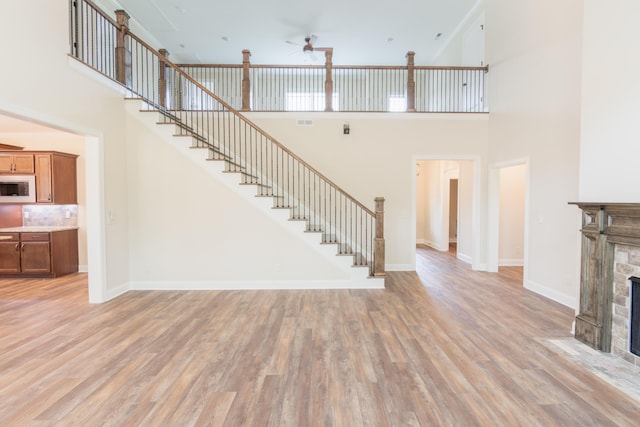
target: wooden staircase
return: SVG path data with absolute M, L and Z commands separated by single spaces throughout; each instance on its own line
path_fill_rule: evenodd
M 272 186 L 256 182 L 260 177 L 250 172 L 247 168 L 218 146 L 215 140 L 202 134 L 181 120 L 177 114 L 152 108 L 141 98 L 128 98 L 126 107 L 128 112 L 149 127 L 155 127 L 164 140 L 186 153 L 200 166 L 211 171 L 226 183 L 232 182 L 236 188 L 241 188 L 240 194 L 255 200 L 260 207 L 274 212 L 279 221 L 291 224 L 307 244 L 315 245 L 323 256 L 332 258 L 341 268 L 350 270 L 349 274 L 354 288 L 384 288 L 384 276 L 375 277 L 372 273 L 372 265 L 365 255 L 340 240 L 339 235 L 325 231 L 321 224 L 313 221 L 313 216 L 303 213 L 305 209 L 292 198 L 279 195 L 277 190 Z
M 115 21 L 89 1 L 79 0 L 71 3 L 70 41 L 71 55 L 96 71 L 122 85 L 129 97 L 136 100 L 127 102 L 127 110 L 138 119 L 157 130 L 166 142 L 171 141 L 199 166 L 215 172 L 214 176 L 228 186 L 249 199 L 255 205 L 269 210 L 275 219 L 284 217 L 290 229 L 301 227 L 302 240 L 314 239 L 320 253 L 332 252 L 333 259 L 348 263 L 350 276 L 361 286 L 365 286 L 359 277 L 369 278 L 367 287 L 383 287 L 385 258 L 383 197 L 375 198 L 375 209 L 368 208 L 239 112 L 168 59 L 165 51 L 157 51 L 129 30 L 127 12 L 118 10 Z

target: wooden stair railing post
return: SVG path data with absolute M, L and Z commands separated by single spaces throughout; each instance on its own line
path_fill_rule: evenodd
M 375 231 L 374 252 L 373 271 L 373 277 L 385 277 L 385 251 L 384 228 L 384 203 L 385 199 L 382 197 L 375 197 L 375 218 L 376 222 Z
M 158 52 L 160 54 L 159 61 L 159 79 L 158 83 L 159 97 L 159 105 L 162 107 L 167 107 L 166 102 L 167 87 L 166 72 L 166 64 L 164 60 L 169 57 L 169 52 L 165 49 L 159 49 Z
M 333 90 L 332 67 L 332 59 L 333 49 L 328 47 L 325 51 L 325 109 L 326 112 L 330 112 L 333 111 L 332 103 L 333 99 Z
M 242 102 L 241 111 L 250 111 L 250 59 L 249 59 L 251 55 L 250 51 L 246 49 L 242 51 L 243 57 L 243 67 L 242 90 Z
M 115 10 L 116 20 L 118 25 L 118 29 L 115 52 L 116 68 L 116 80 L 126 86 L 130 86 L 132 69 L 131 68 L 131 53 L 126 46 L 126 36 L 129 30 L 129 20 L 130 16 L 123 10 Z
M 410 50 L 407 54 L 407 67 L 408 71 L 407 90 L 407 112 L 415 112 L 415 76 L 414 69 L 415 65 L 414 62 L 415 52 Z

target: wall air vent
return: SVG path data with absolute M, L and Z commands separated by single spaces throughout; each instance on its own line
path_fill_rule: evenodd
M 297 126 L 313 126 L 313 121 L 309 119 L 298 119 L 296 122 Z

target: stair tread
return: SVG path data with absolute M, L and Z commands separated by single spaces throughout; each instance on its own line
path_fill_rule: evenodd
M 271 187 L 263 184 L 255 183 L 249 183 L 251 182 L 244 183 L 242 182 L 238 184 L 241 185 L 255 185 L 259 187 L 268 188 L 270 188 Z

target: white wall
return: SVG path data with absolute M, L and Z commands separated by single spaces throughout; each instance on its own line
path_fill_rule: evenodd
M 246 113 L 247 116 L 281 142 L 321 171 L 345 190 L 371 208 L 376 195 L 385 197 L 385 228 L 387 268 L 391 270 L 412 270 L 415 265 L 415 179 L 415 159 L 434 159 L 485 158 L 486 152 L 487 116 L 483 115 L 355 113 Z M 313 119 L 313 126 L 296 126 L 296 119 Z M 351 135 L 342 135 L 343 123 L 350 123 Z M 483 209 L 481 205 L 474 214 L 481 216 Z M 478 190 L 484 192 L 481 175 Z M 480 259 L 484 253 L 473 254 Z
M 574 308 L 579 292 L 579 270 L 576 262 L 579 249 L 577 235 L 580 224 L 580 215 L 577 208 L 567 205 L 578 197 L 580 122 L 580 92 L 581 70 L 582 0 L 571 0 L 560 2 L 553 0 L 514 2 L 510 0 L 486 0 L 486 51 L 490 84 L 489 157 L 490 166 L 525 158 L 529 159 L 529 218 L 528 271 L 525 271 L 525 286 Z
M 482 54 L 468 52 L 467 49 L 484 48 L 484 30 L 476 27 L 479 25 L 484 25 L 485 18 L 483 0 L 479 0 L 471 11 L 467 15 L 454 33 L 445 35 L 441 38 L 442 49 L 438 52 L 434 61 L 434 65 L 449 66 L 480 66 L 478 59 L 484 59 L 484 55 Z
M 584 0 L 582 107 L 580 161 L 580 183 L 579 200 L 598 202 L 638 202 L 640 198 L 637 169 L 640 146 L 637 139 L 640 134 L 640 94 L 638 42 L 640 38 L 640 3 L 636 0 L 616 0 L 608 2 Z
M 94 173 L 102 175 L 103 189 L 87 189 L 100 192 L 95 198 L 99 202 L 89 207 L 95 209 L 98 215 L 95 221 L 99 225 L 106 209 L 120 214 L 118 221 L 102 229 L 93 230 L 96 234 L 89 237 L 89 246 L 99 253 L 94 256 L 103 262 L 89 264 L 89 279 L 98 288 L 90 294 L 90 299 L 97 301 L 115 293 L 128 282 L 129 259 L 127 222 L 125 213 L 127 209 L 126 173 L 118 166 L 126 163 L 125 140 L 123 128 L 124 118 L 122 94 L 112 88 L 98 82 L 71 64 L 67 54 L 69 49 L 68 22 L 68 0 L 35 0 L 28 2 L 11 2 L 3 6 L 5 14 L 12 17 L 0 26 L 0 50 L 5 61 L 0 82 L 0 111 L 40 122 L 77 133 L 96 136 L 97 152 L 102 152 L 95 164 L 86 166 Z
M 499 223 L 499 265 L 504 266 L 522 266 L 524 262 L 525 197 L 526 191 L 526 166 L 524 164 L 506 167 L 500 169 L 500 192 Z

